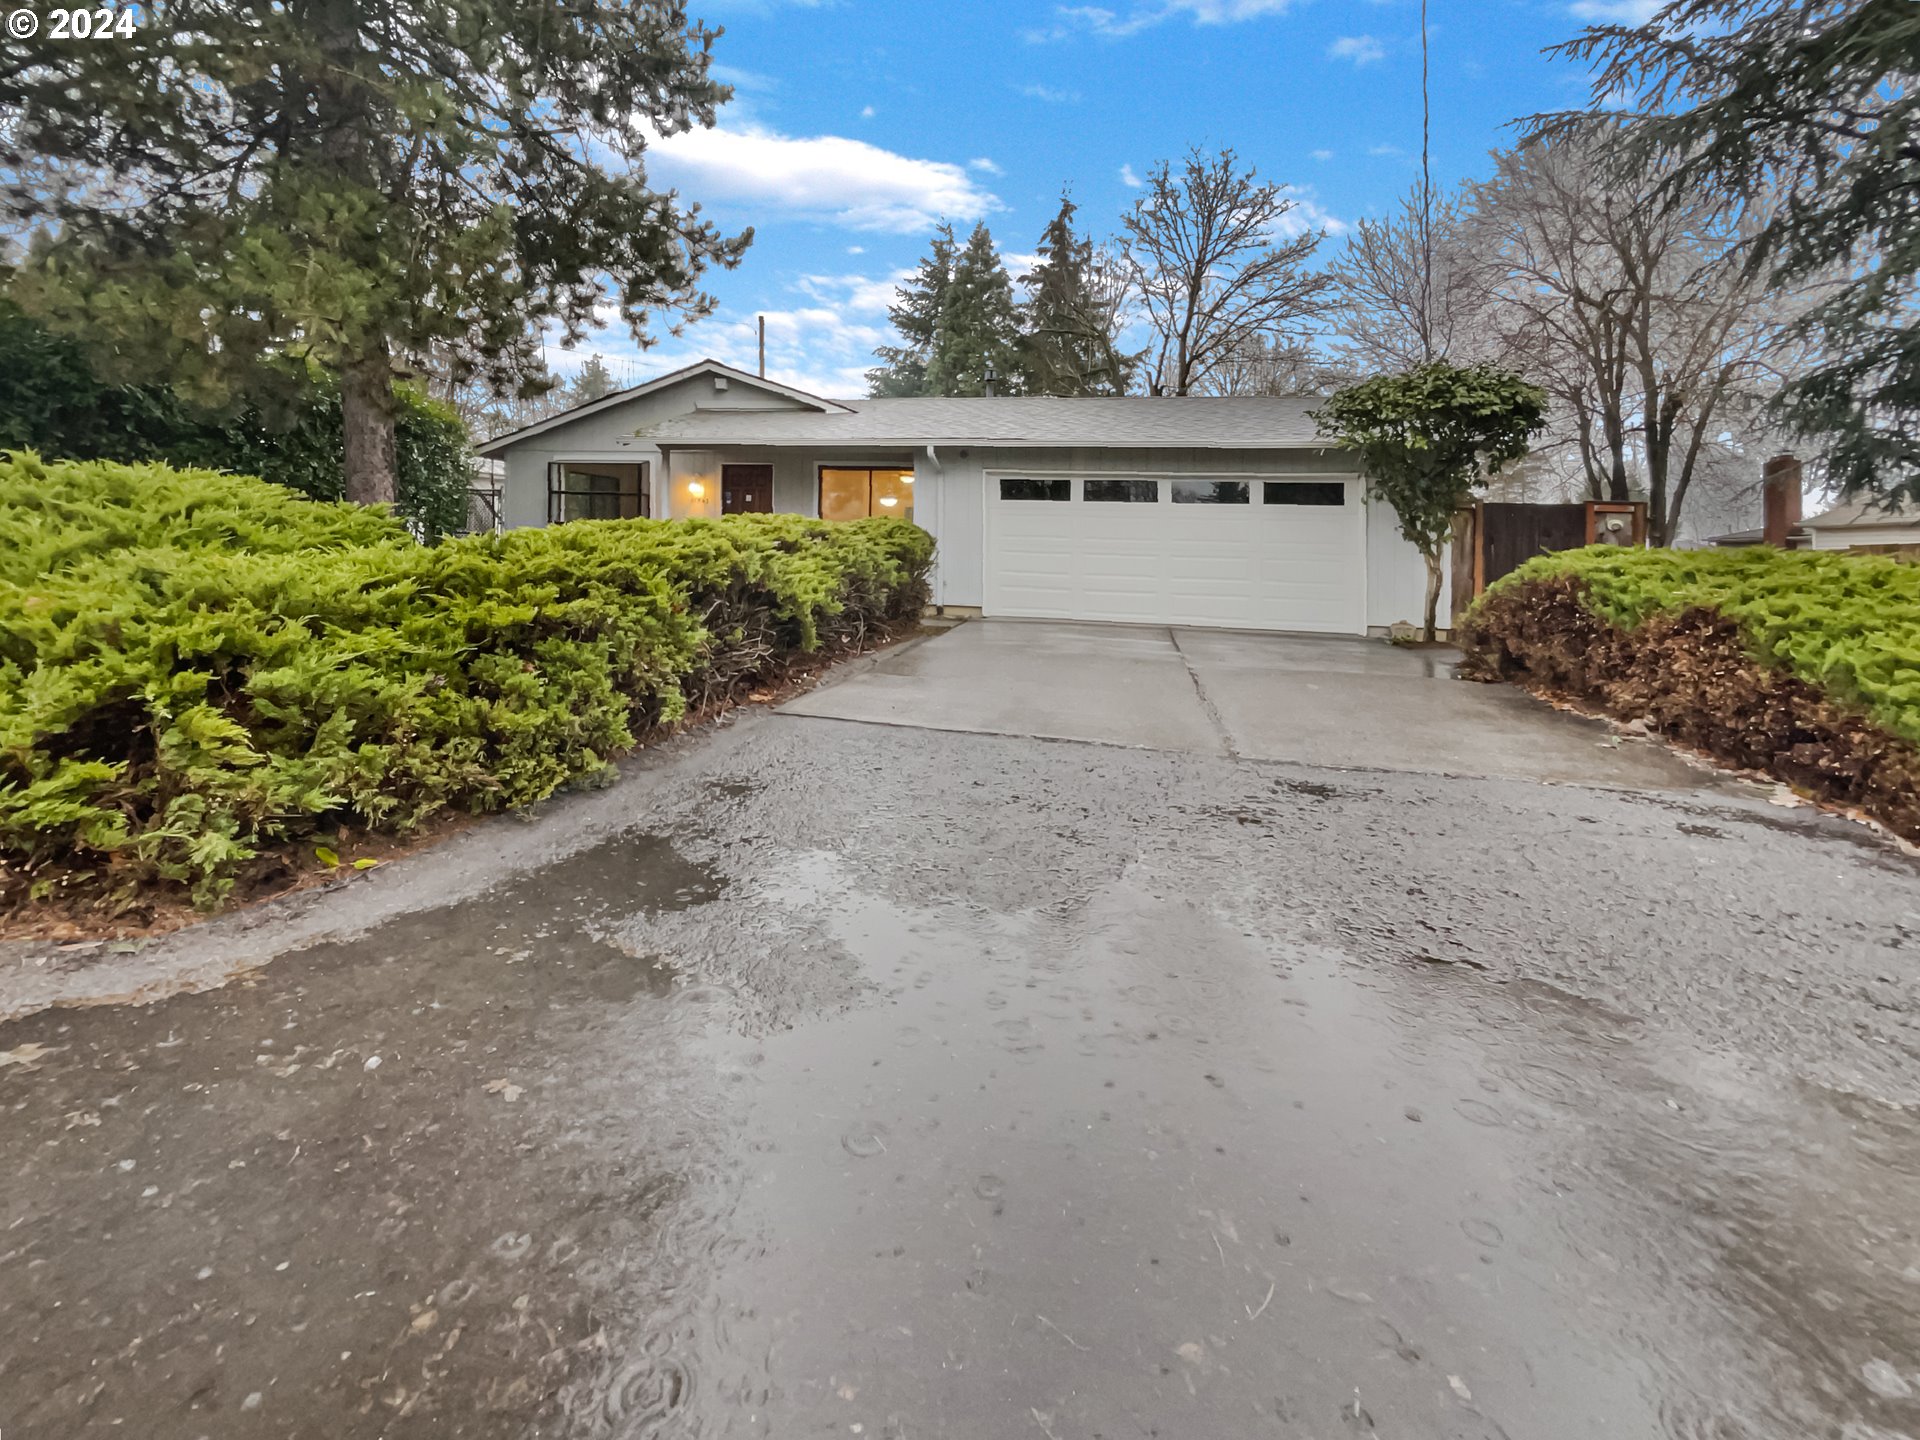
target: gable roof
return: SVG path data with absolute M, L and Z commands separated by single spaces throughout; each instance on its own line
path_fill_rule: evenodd
M 702 375 L 722 376 L 733 382 L 743 383 L 792 400 L 812 411 L 825 411 L 843 408 L 839 403 L 735 368 L 709 357 L 641 384 L 612 392 L 602 397 L 497 436 L 474 447 L 476 454 L 484 457 L 543 432 L 578 420 Z
M 1235 397 L 926 397 L 845 400 L 828 412 L 772 411 L 692 414 L 668 417 L 639 432 L 662 446 L 724 444 L 1028 445 L 1040 447 L 1090 447 L 1244 449 L 1332 446 L 1307 413 L 1323 402 L 1315 398 Z
M 1878 502 L 1878 497 L 1862 497 L 1833 506 L 1825 512 L 1802 522 L 1807 529 L 1840 529 L 1860 527 L 1920 527 L 1920 511 L 1912 508 L 1898 511 L 1885 508 L 1873 508 Z

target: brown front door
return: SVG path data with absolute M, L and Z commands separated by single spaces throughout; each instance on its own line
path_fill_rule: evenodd
M 722 466 L 721 489 L 721 511 L 723 515 L 746 513 L 772 513 L 773 466 L 769 465 L 747 464 L 731 464 Z

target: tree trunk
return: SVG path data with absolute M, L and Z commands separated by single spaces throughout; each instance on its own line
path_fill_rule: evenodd
M 1443 570 L 1441 556 L 1438 552 L 1424 557 L 1427 569 L 1427 582 L 1425 600 L 1423 639 L 1430 644 L 1437 639 L 1437 612 L 1443 581 Z
M 393 503 L 396 499 L 396 448 L 391 363 L 383 340 L 367 354 L 349 364 L 342 373 L 340 387 L 344 449 L 345 497 L 350 501 L 363 504 Z

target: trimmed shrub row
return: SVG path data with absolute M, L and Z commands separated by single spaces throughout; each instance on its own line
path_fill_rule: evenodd
M 1572 695 L 1622 718 L 1648 718 L 1661 732 L 1742 768 L 1763 770 L 1820 797 L 1866 810 L 1909 838 L 1920 839 L 1920 568 L 1877 557 L 1763 548 L 1718 552 L 1643 551 L 1601 546 L 1536 558 L 1492 586 L 1467 615 L 1460 631 L 1471 671 Z
M 87 872 L 125 899 L 156 880 L 189 887 L 198 903 L 215 903 L 261 848 L 339 822 L 403 833 L 448 806 L 477 811 L 527 804 L 603 768 L 609 755 L 806 652 L 851 644 L 920 612 L 932 538 L 902 520 L 826 523 L 789 516 L 741 516 L 718 521 L 593 521 L 420 546 L 384 511 L 311 502 L 247 477 L 98 462 L 48 463 L 20 454 L 0 457 L 0 902 L 45 890 L 51 876 Z

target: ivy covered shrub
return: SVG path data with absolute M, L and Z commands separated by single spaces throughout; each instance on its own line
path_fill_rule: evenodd
M 1920 567 L 1880 557 L 1759 547 L 1724 551 L 1639 550 L 1601 546 L 1536 557 L 1487 589 L 1460 627 L 1472 670 L 1577 696 L 1623 719 L 1648 719 L 1662 732 L 1738 766 L 1766 771 L 1811 793 L 1868 811 L 1908 837 L 1920 839 Z
M 124 899 L 157 881 L 189 887 L 200 903 L 215 903 L 261 848 L 341 822 L 403 833 L 447 807 L 480 811 L 527 804 L 604 767 L 610 755 L 807 652 L 847 646 L 920 612 L 932 538 L 902 520 L 825 523 L 791 516 L 740 516 L 717 521 L 601 521 L 420 545 L 384 510 L 312 502 L 246 477 L 99 462 L 46 462 L 18 453 L 0 457 L 0 903 L 16 903 L 55 875 L 85 874 Z

